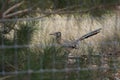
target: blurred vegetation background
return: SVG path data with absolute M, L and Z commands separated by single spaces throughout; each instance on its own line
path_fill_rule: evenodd
M 117 77 L 119 72 L 120 75 L 120 64 L 119 60 L 120 52 L 120 33 L 119 35 L 120 27 L 120 0 L 0 0 L 0 80 L 38 80 L 62 80 L 66 79 L 71 80 L 100 80 L 108 79 L 111 80 L 116 79 L 116 75 Z M 74 56 L 79 56 L 79 59 L 76 59 L 75 63 L 71 66 L 67 65 L 66 58 L 64 49 L 60 47 L 49 46 L 54 43 L 49 33 L 57 31 L 62 31 L 64 39 L 73 40 L 81 36 L 87 32 L 88 32 L 93 30 L 97 28 L 102 28 L 102 32 L 96 36 L 84 41 L 79 45 L 79 49 L 72 52 Z M 66 68 L 71 68 L 74 70 L 67 71 Z M 18 71 L 17 75 L 15 71 Z M 100 69 L 105 68 L 107 67 L 107 69 Z M 56 71 L 53 70 L 56 69 Z

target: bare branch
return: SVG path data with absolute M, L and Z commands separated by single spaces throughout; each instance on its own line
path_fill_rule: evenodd
M 107 5 L 99 5 L 91 7 L 87 9 L 84 9 L 80 10 L 80 6 L 80 5 L 73 6 L 60 9 L 53 11 L 46 11 L 36 10 L 37 11 L 36 12 L 44 14 L 67 14 L 80 13 L 86 13 L 93 10 L 97 9 L 101 9 L 104 8 L 105 9 L 113 7 L 119 5 L 117 4 L 109 4 Z M 69 9 L 73 9 L 73 8 L 79 8 L 79 10 L 74 11 L 74 10 L 73 11 L 69 11 Z M 31 10 L 31 11 L 35 12 L 35 10 Z
M 24 3 L 24 1 L 21 2 L 16 4 L 11 7 L 4 12 L 3 15 L 4 16 L 14 9 L 18 7 Z
M 80 6 L 80 5 L 68 7 L 60 9 L 53 11 L 47 11 L 35 10 L 31 10 L 34 8 L 29 8 L 28 12 L 29 11 L 29 10 L 35 13 L 37 12 L 38 13 L 45 14 L 43 16 L 31 18 L 23 18 L 15 19 L 17 18 L 7 19 L 0 19 L 0 22 L 11 21 L 26 21 L 37 20 L 51 15 L 52 14 L 68 14 L 79 13 L 83 13 L 81 14 L 87 13 L 93 10 L 98 9 L 104 9 L 102 8 L 107 9 L 108 9 L 108 8 L 117 6 L 117 8 L 120 4 L 118 3 L 115 4 L 101 5 L 94 6 L 88 9 L 86 9 L 80 10 Z M 20 11 L 13 13 L 12 13 L 6 16 L 6 18 L 13 17 L 11 16 L 17 15 L 21 13 L 27 12 L 27 11 L 22 10 L 24 11 L 22 12 L 18 12 Z M 79 10 L 75 11 L 77 10 L 74 11 L 73 9 L 73 11 L 69 10 L 71 11 L 67 10 L 70 9 L 77 8 L 75 7 L 79 8 Z
M 10 75 L 2 77 L 1 76 L 0 80 L 4 80 L 12 77 L 14 76 L 8 76 Z
M 25 10 L 21 10 L 7 15 L 4 15 L 3 18 L 7 18 L 15 16 L 19 14 L 20 14 L 30 11 L 32 9 L 23 9 Z

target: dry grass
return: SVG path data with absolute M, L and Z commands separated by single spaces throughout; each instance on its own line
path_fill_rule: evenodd
M 80 48 L 82 48 L 81 46 L 82 45 L 84 49 L 87 49 L 88 46 L 85 45 L 89 45 L 93 47 L 94 47 L 94 49 L 98 48 L 98 45 L 102 43 L 103 44 L 105 43 L 106 45 L 106 42 L 104 42 L 106 38 L 109 38 L 109 40 L 112 35 L 113 37 L 115 33 L 119 33 L 120 27 L 119 29 L 120 23 L 120 19 L 118 15 L 114 14 L 109 14 L 111 15 L 103 15 L 102 18 L 96 18 L 96 19 L 88 15 L 80 16 L 76 16 L 74 17 L 73 15 L 69 16 L 65 16 L 55 15 L 50 17 L 44 18 L 39 21 L 39 26 L 38 24 L 39 29 L 37 33 L 36 31 L 33 41 L 33 43 L 44 43 L 48 41 L 53 37 L 48 34 L 51 33 L 58 31 L 62 32 L 62 38 L 68 40 L 72 40 L 76 39 L 80 37 L 88 32 L 89 32 L 98 28 L 102 28 L 102 29 L 101 33 L 82 42 L 80 45 Z
M 68 17 L 69 16 L 62 16 L 56 15 L 42 19 L 40 20 L 38 25 L 39 29 L 35 34 L 33 41 L 33 43 L 43 44 L 47 42 L 53 37 L 48 34 L 59 31 L 62 32 L 62 38 L 68 40 L 72 40 L 76 39 L 89 32 L 96 29 L 101 28 L 103 28 L 102 29 L 101 33 L 97 34 L 97 35 L 87 39 L 81 42 L 78 50 L 73 50 L 72 54 L 73 53 L 80 56 L 81 55 L 89 54 L 91 55 L 86 55 L 87 59 L 87 61 L 86 62 L 79 60 L 83 63 L 78 63 L 81 65 L 88 68 L 90 66 L 95 69 L 95 68 L 99 68 L 101 67 L 106 69 L 100 70 L 92 70 L 92 74 L 90 73 L 91 74 L 93 79 L 100 80 L 102 80 L 98 78 L 105 78 L 110 79 L 115 77 L 111 76 L 116 72 L 119 67 L 120 69 L 120 64 L 118 59 L 116 59 L 120 57 L 114 56 L 106 57 L 106 56 L 101 57 L 101 55 L 95 56 L 97 57 L 92 57 L 91 54 L 99 54 L 101 53 L 106 55 L 107 54 L 111 54 L 112 53 L 118 54 L 120 49 L 120 36 L 119 32 L 120 28 L 120 16 L 119 16 L 115 14 L 111 14 L 109 15 L 103 15 L 102 18 L 96 18 L 96 19 L 88 15 L 80 16 L 75 16 L 75 17 L 72 15 Z M 88 74 L 90 74 L 86 71 L 80 71 L 81 75 L 82 74 L 85 72 L 84 76 Z M 45 56 L 49 57 L 48 56 L 49 51 L 47 51 L 46 50 L 42 52 L 46 52 L 48 54 Z M 53 50 L 52 54 L 55 53 Z M 118 50 L 118 53 L 114 53 L 117 52 Z M 86 78 L 82 79 L 85 80 L 85 79 Z
M 48 46 L 47 45 L 52 37 L 48 34 L 50 33 L 58 31 L 60 31 L 63 33 L 62 38 L 68 40 L 73 40 L 78 38 L 90 31 L 100 28 L 102 28 L 102 29 L 101 33 L 94 36 L 81 42 L 78 50 L 73 50 L 73 53 L 76 53 L 76 55 L 87 54 L 96 54 L 101 52 L 104 53 L 115 52 L 118 50 L 120 50 L 120 36 L 119 32 L 120 28 L 119 29 L 120 23 L 120 16 L 116 16 L 115 14 L 110 14 L 112 15 L 105 15 L 100 19 L 96 19 L 88 15 L 80 16 L 62 16 L 56 15 L 49 17 L 44 18 L 39 21 L 39 24 L 37 24 L 38 29 L 34 34 L 34 36 L 32 40 L 32 44 L 41 44 L 41 45 L 45 44 L 46 46 L 45 48 L 41 49 L 39 48 L 41 47 L 35 48 L 33 48 L 29 50 L 23 51 L 25 53 L 23 53 L 19 51 L 17 52 L 20 53 L 20 62 L 17 62 L 23 64 L 23 70 L 26 70 L 28 66 L 27 62 L 22 63 L 21 59 L 22 56 L 22 60 L 29 60 L 27 57 L 30 56 L 30 64 L 29 67 L 31 67 L 31 69 L 36 70 L 41 69 L 44 65 L 46 69 L 52 66 L 54 61 L 53 61 L 53 57 L 52 56 L 57 53 L 59 53 L 58 54 L 62 52 L 61 50 L 55 48 L 57 47 L 52 47 Z M 104 67 L 106 64 L 110 66 L 109 67 L 113 69 L 115 65 L 116 66 L 119 68 L 120 64 L 120 63 L 118 64 L 119 60 L 118 62 L 115 62 L 116 57 L 108 58 L 107 58 L 106 62 L 101 64 L 101 57 L 97 55 L 97 56 L 90 57 L 92 56 L 90 55 L 84 55 L 82 59 L 79 60 L 78 63 L 79 63 L 81 68 L 91 68 L 96 69 L 102 66 Z M 109 70 L 105 72 L 104 71 L 94 70 L 88 71 L 79 71 L 80 77 L 81 80 L 85 80 L 89 78 L 92 78 L 91 80 L 94 80 L 99 77 L 101 78 L 103 76 L 112 77 L 110 76 L 114 73 L 113 72 Z M 39 74 L 33 74 L 32 77 L 38 79 L 41 77 Z M 59 74 L 57 73 L 56 75 L 58 79 L 62 76 L 64 77 L 64 74 L 60 73 Z M 62 62 L 62 61 L 61 55 L 57 55 L 57 59 L 58 58 L 60 58 L 61 61 L 57 61 L 63 64 L 66 64 Z M 52 71 L 50 74 L 46 73 L 47 74 L 42 77 L 49 78 L 50 75 L 50 80 Z M 54 65 L 59 68 L 64 68 L 63 65 L 59 64 Z M 116 41 L 119 43 L 114 43 L 114 41 Z M 105 74 L 108 72 L 110 74 Z M 76 75 L 76 73 L 72 73 L 75 75 Z M 72 79 L 75 77 L 72 75 L 73 78 L 70 79 Z M 22 74 L 23 75 L 26 77 L 26 75 Z M 56 59 L 56 56 L 55 58 L 54 60 Z M 105 61 L 106 60 L 102 61 L 105 62 Z M 118 72 L 117 70 L 116 74 Z M 106 59 L 106 58 L 102 58 L 105 59 Z M 35 79 L 30 79 L 33 80 Z M 28 54 L 29 52 L 29 56 Z
M 119 28 L 120 24 L 118 19 L 116 23 L 116 16 L 114 15 L 106 15 L 102 17 L 105 18 L 101 20 L 93 19 L 95 18 L 88 16 L 90 15 L 87 15 L 83 17 L 79 17 L 79 15 L 76 19 L 74 16 L 68 16 L 70 17 L 64 16 L 54 15 L 56 16 L 53 16 L 41 19 L 39 22 L 39 26 L 38 26 L 39 28 L 38 35 L 35 36 L 37 36 L 37 40 L 40 41 L 48 39 L 50 37 L 49 34 L 50 33 L 58 31 L 61 31 L 63 34 L 63 38 L 67 39 L 74 38 L 74 39 L 78 38 L 84 34 L 88 32 L 98 28 L 102 28 L 102 33 L 99 35 L 98 36 L 102 38 L 103 38 L 107 35 L 112 34 L 111 32 L 114 32 L 112 31 L 116 29 L 114 28 Z M 98 37 L 97 40 L 98 42 Z

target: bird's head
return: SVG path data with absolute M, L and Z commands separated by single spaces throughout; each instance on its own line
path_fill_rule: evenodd
M 52 33 L 49 35 L 53 35 L 57 38 L 61 38 L 61 32 L 54 32 L 56 33 Z

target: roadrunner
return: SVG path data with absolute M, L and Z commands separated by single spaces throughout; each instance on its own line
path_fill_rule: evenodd
M 90 37 L 95 35 L 99 33 L 101 29 L 100 27 L 99 29 L 97 29 L 88 33 L 77 39 L 73 41 L 69 42 L 67 40 L 67 42 L 62 39 L 62 35 L 61 32 L 56 32 L 49 35 L 54 35 L 57 43 L 58 44 L 65 48 L 72 49 L 76 49 L 78 44 L 79 44 L 79 42 Z
M 75 56 L 70 52 L 74 49 L 77 49 L 78 47 L 79 42 L 81 42 L 83 40 L 95 35 L 99 33 L 100 33 L 101 28 L 97 29 L 88 33 L 77 39 L 73 41 L 68 42 L 70 41 L 66 41 L 62 39 L 62 35 L 61 32 L 56 32 L 49 35 L 54 35 L 55 36 L 55 40 L 59 46 L 60 44 L 61 48 L 62 46 L 65 51 L 64 57 L 65 55 L 67 58 L 67 64 L 72 64 L 76 62 L 76 60 L 75 59 L 71 59 Z

